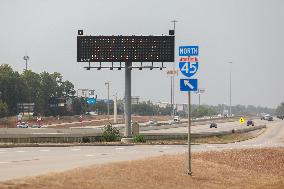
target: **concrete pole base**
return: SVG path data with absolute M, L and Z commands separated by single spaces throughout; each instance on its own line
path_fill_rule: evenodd
M 125 144 L 129 144 L 134 143 L 134 138 L 123 138 L 122 137 L 121 142 Z

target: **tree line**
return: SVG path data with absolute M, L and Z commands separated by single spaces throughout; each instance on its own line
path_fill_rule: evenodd
M 26 70 L 22 73 L 15 71 L 7 64 L 2 64 L 0 67 L 0 117 L 15 115 L 18 113 L 17 106 L 18 103 L 35 103 L 35 108 L 34 110 L 35 114 L 39 114 L 44 116 L 55 115 L 74 115 L 85 114 L 89 112 L 94 111 L 99 114 L 107 114 L 107 101 L 99 101 L 94 105 L 88 105 L 85 99 L 74 97 L 75 92 L 73 84 L 67 80 L 64 81 L 62 75 L 56 72 L 52 73 L 44 72 L 40 73 L 36 73 L 30 70 Z M 172 115 L 173 112 L 171 106 L 161 107 L 151 101 L 147 101 L 132 105 L 132 114 L 139 115 Z M 191 113 L 193 117 L 211 116 L 213 115 L 222 114 L 224 109 L 229 110 L 229 106 L 220 104 L 216 106 L 206 105 L 199 106 L 197 105 L 191 105 Z M 257 106 L 247 105 L 249 106 L 237 105 L 232 107 L 232 113 L 236 115 L 256 115 L 262 113 L 267 113 L 273 115 L 275 114 L 275 109 Z M 68 97 L 72 101 L 70 110 L 65 107 L 60 107 L 52 108 L 50 105 L 50 100 L 52 99 L 60 98 L 67 99 Z M 124 103 L 122 99 L 117 101 L 118 114 L 124 114 Z M 276 108 L 276 114 L 284 114 L 284 102 Z M 175 114 L 186 117 L 187 115 L 186 110 L 179 111 L 175 110 Z M 110 114 L 113 114 L 113 100 L 110 103 Z
M 56 72 L 52 73 L 44 72 L 38 74 L 30 70 L 26 70 L 22 73 L 15 71 L 7 64 L 2 64 L 0 67 L 0 116 L 6 116 L 15 115 L 18 113 L 17 108 L 17 103 L 35 103 L 35 108 L 34 113 L 45 115 L 50 115 L 51 111 L 49 104 L 50 98 L 55 97 L 66 97 L 75 95 L 74 85 L 68 80 L 64 81 L 62 75 Z

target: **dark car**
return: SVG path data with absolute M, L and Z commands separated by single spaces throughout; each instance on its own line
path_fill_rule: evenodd
M 283 115 L 279 115 L 276 117 L 283 120 L 284 118 L 284 116 Z
M 273 117 L 271 116 L 270 116 L 266 119 L 269 121 L 273 121 Z
M 217 124 L 215 123 L 211 123 L 210 126 L 210 128 L 217 128 Z
M 251 126 L 250 125 L 254 126 L 254 122 L 252 120 L 248 120 L 247 122 L 247 126 Z

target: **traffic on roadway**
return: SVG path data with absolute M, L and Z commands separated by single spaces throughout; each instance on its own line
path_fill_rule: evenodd
M 27 176 L 36 175 L 50 172 L 68 170 L 73 168 L 95 164 L 102 164 L 114 162 L 138 159 L 166 154 L 170 154 L 185 153 L 187 150 L 187 145 L 124 145 L 120 146 L 84 146 L 62 147 L 29 147 L 7 148 L 0 148 L 0 171 L 6 174 L 0 174 L 0 181 Z M 195 152 L 215 150 L 250 148 L 277 147 L 284 147 L 284 122 L 280 119 L 270 122 L 265 122 L 267 126 L 265 132 L 256 138 L 255 138 L 241 142 L 225 144 L 210 144 L 192 145 L 192 151 Z M 208 129 L 209 125 L 205 125 L 200 130 Z M 219 126 L 222 128 L 227 123 L 223 123 Z M 237 123 L 229 123 L 230 127 Z M 255 122 L 262 124 L 261 120 Z M 244 124 L 239 127 L 246 127 Z

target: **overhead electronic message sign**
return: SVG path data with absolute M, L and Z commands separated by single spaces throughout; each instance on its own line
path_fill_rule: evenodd
M 174 36 L 77 36 L 77 62 L 174 62 Z

